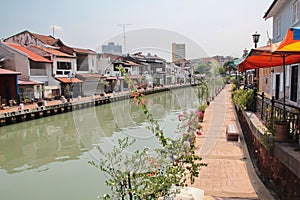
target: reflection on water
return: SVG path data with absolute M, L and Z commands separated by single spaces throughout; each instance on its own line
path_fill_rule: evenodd
M 99 173 L 98 169 L 92 171 L 87 161 L 93 159 L 90 155 L 94 153 L 93 146 L 97 144 L 105 147 L 111 145 L 111 140 L 126 135 L 132 137 L 138 138 L 138 148 L 150 145 L 156 141 L 151 134 L 146 128 L 145 118 L 140 108 L 132 103 L 131 99 L 122 101 L 53 116 L 30 121 L 0 128 L 0 180 L 15 181 L 24 182 L 24 176 L 29 177 L 34 180 L 31 184 L 38 187 L 41 181 L 42 174 L 52 174 L 51 179 L 47 178 L 48 187 L 55 187 L 58 182 L 66 182 L 71 180 L 65 180 L 61 175 L 70 174 L 76 183 L 85 180 L 78 173 L 88 174 L 94 183 L 100 183 L 104 185 L 103 180 L 97 180 L 95 173 Z M 186 88 L 147 96 L 147 103 L 153 115 L 167 131 L 171 130 L 173 131 L 177 123 L 176 116 L 181 110 L 197 106 L 197 102 L 193 88 Z M 9 199 L 18 199 L 12 191 L 22 189 L 15 185 L 14 190 L 10 189 L 9 185 L 5 185 L 0 192 Z M 87 190 L 82 194 L 90 193 L 94 195 L 95 191 L 100 192 L 98 187 L 91 188 L 87 187 L 83 183 L 76 186 Z M 62 197 L 58 194 L 48 193 L 49 199 L 71 199 L 68 196 L 71 191 L 65 191 L 66 196 Z M 72 188 L 72 193 L 81 192 L 81 190 L 77 191 Z M 74 195 L 76 200 L 81 195 Z M 73 170 L 65 170 L 71 166 Z M 49 191 L 41 189 L 43 193 Z M 63 188 L 69 188 L 64 185 Z M 8 176 L 14 174 L 15 176 Z

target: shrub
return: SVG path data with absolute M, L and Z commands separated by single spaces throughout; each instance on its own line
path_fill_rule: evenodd
M 242 89 L 237 89 L 239 90 L 234 90 L 232 93 L 232 99 L 234 103 L 239 109 L 246 110 L 251 110 L 253 106 L 254 102 L 254 93 L 253 89 L 244 90 Z

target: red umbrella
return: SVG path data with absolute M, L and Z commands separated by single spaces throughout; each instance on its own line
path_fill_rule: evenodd
M 250 69 L 265 68 L 277 66 L 283 66 L 283 78 L 284 78 L 283 82 L 285 83 L 286 73 L 285 66 L 288 64 L 292 64 L 300 62 L 300 27 L 294 27 L 289 29 L 283 41 L 282 42 L 259 48 L 251 50 L 244 60 L 244 61 L 239 64 L 239 70 L 244 71 Z M 285 86 L 282 88 L 284 89 L 283 94 L 284 92 L 283 105 L 284 113 L 283 117 L 285 120 Z
M 282 44 L 278 43 L 266 46 L 257 48 L 256 49 L 252 49 L 245 58 L 239 65 L 239 71 L 243 71 L 253 69 L 262 68 L 266 68 L 284 65 L 284 60 L 285 62 L 285 66 L 287 64 L 291 64 L 295 63 L 300 62 L 300 57 L 299 53 L 288 53 L 290 54 L 284 53 L 280 53 L 273 50 L 277 47 Z M 283 59 L 284 56 L 285 60 Z

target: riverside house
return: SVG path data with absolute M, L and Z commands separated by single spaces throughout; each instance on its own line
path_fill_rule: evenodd
M 23 100 L 24 98 L 31 99 L 36 99 L 52 95 L 52 91 L 48 84 L 53 78 L 51 76 L 51 71 L 52 61 L 48 59 L 43 57 L 21 45 L 17 44 L 10 43 L 4 42 L 0 42 L 0 56 L 6 60 L 2 64 L 3 68 L 18 72 L 21 72 L 18 83 L 19 85 L 18 94 Z
M 281 66 L 274 67 L 263 69 L 259 69 L 260 73 L 259 74 L 259 90 L 264 92 L 271 97 L 273 96 L 277 99 L 282 99 L 284 95 L 283 94 L 283 87 L 285 87 L 286 95 L 285 93 L 287 103 L 300 108 L 300 82 L 299 78 L 300 76 L 299 63 L 294 63 L 286 66 L 286 80 L 284 84 L 283 79 L 283 67 Z M 286 0 L 274 0 L 270 7 L 268 9 L 264 16 L 264 20 L 273 19 L 273 36 L 272 43 L 274 44 L 282 41 L 286 35 L 290 27 L 295 27 L 300 26 L 300 21 L 299 0 L 294 1 Z

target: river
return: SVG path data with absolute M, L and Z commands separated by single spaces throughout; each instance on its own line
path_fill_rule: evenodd
M 90 165 L 88 161 L 96 160 L 99 155 L 95 147 L 96 145 L 100 145 L 105 151 L 109 151 L 118 138 L 127 136 L 137 140 L 134 147 L 135 149 L 142 148 L 146 146 L 153 148 L 158 146 L 157 140 L 146 127 L 147 123 L 140 108 L 133 104 L 132 100 L 125 100 L 113 103 L 52 116 L 3 127 L 0 128 L 0 200 L 33 200 L 37 199 L 46 200 L 68 200 L 97 199 L 98 195 L 108 191 L 108 189 L 105 185 L 105 177 L 100 170 Z M 167 137 L 175 138 L 181 136 L 175 133 L 178 121 L 177 116 L 183 110 L 197 107 L 198 102 L 193 88 L 184 88 L 146 96 L 148 105 L 156 120 L 158 120 Z

